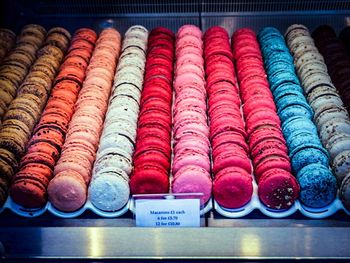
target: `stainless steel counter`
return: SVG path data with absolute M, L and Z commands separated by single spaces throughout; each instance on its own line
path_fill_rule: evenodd
M 60 219 L 47 215 L 39 218 L 29 219 L 21 218 L 8 214 L 0 218 L 0 240 L 4 248 L 3 257 L 10 259 L 57 258 L 66 259 L 173 259 L 229 259 L 244 260 L 289 259 L 350 259 L 350 222 L 348 217 L 341 215 L 335 216 L 329 219 L 317 220 L 306 219 L 299 216 L 287 219 L 269 219 L 255 215 L 255 219 L 248 218 L 240 219 L 225 219 L 211 212 L 203 221 L 204 227 L 198 228 L 134 228 L 134 221 L 130 215 L 123 218 L 111 219 L 94 218 L 89 215 L 75 219 Z

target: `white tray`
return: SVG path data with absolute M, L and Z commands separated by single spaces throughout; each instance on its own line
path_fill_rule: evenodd
M 284 218 L 290 216 L 299 210 L 304 216 L 314 219 L 319 219 L 326 218 L 334 214 L 340 210 L 344 210 L 346 214 L 350 215 L 350 211 L 345 208 L 338 197 L 329 205 L 321 208 L 314 208 L 308 207 L 304 205 L 298 200 L 288 209 L 282 210 L 273 209 L 269 208 L 262 203 L 259 199 L 257 192 L 257 186 L 254 180 L 253 186 L 253 190 L 254 188 L 252 199 L 245 205 L 239 208 L 235 209 L 230 209 L 220 206 L 214 198 L 214 210 L 220 214 L 225 217 L 232 218 L 240 218 L 248 215 L 254 210 L 258 210 L 265 215 L 274 218 Z
M 129 210 L 134 213 L 134 209 L 132 199 L 129 199 L 128 203 L 121 209 L 117 211 L 111 212 L 103 211 L 97 208 L 88 200 L 83 207 L 73 212 L 64 212 L 57 209 L 49 202 L 44 206 L 40 208 L 34 208 L 32 209 L 21 206 L 16 203 L 9 196 L 4 205 L 0 209 L 0 214 L 6 209 L 10 210 L 14 213 L 21 216 L 30 218 L 35 217 L 41 216 L 43 214 L 47 211 L 54 215 L 58 217 L 65 218 L 74 218 L 79 216 L 87 210 L 89 210 L 98 215 L 105 218 L 114 218 L 119 217 L 126 213 Z M 207 203 L 201 210 L 201 216 L 212 210 L 212 198 Z
M 36 208 L 32 209 L 22 207 L 16 203 L 9 197 L 8 198 L 4 205 L 0 210 L 0 213 L 6 209 L 10 210 L 16 214 L 25 217 L 37 217 L 43 214 L 47 211 L 54 215 L 58 217 L 65 218 L 74 218 L 79 216 L 87 210 L 91 211 L 97 215 L 107 218 L 112 218 L 119 217 L 126 213 L 129 209 L 130 200 L 122 209 L 112 212 L 103 211 L 93 206 L 91 202 L 87 201 L 83 207 L 73 212 L 64 212 L 57 209 L 49 202 L 44 206 L 40 208 Z

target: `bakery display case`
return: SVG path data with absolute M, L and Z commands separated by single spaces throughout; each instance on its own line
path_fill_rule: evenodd
M 343 204 L 338 196 L 334 201 L 323 203 L 318 200 L 296 200 L 296 195 L 290 194 L 287 201 L 293 201 L 279 203 L 271 207 L 269 198 L 264 201 L 258 193 L 258 183 L 251 182 L 251 196 L 225 204 L 234 204 L 232 209 L 222 208 L 219 198 L 214 199 L 210 191 L 199 197 L 202 203 L 200 223 L 200 227 L 166 228 L 136 227 L 134 211 L 134 200 L 125 200 L 115 208 L 109 208 L 116 204 L 112 200 L 107 205 L 100 201 L 101 193 L 90 199 L 66 206 L 57 199 L 45 204 L 46 201 L 31 200 L 11 194 L 17 201 L 35 207 L 38 202 L 43 206 L 39 209 L 24 209 L 11 199 L 7 199 L 6 203 L 0 210 L 0 258 L 6 262 L 48 262 L 58 260 L 64 262 L 75 262 L 84 261 L 99 262 L 115 260 L 126 261 L 181 261 L 186 260 L 193 261 L 204 260 L 211 262 L 234 260 L 241 262 L 273 261 L 278 262 L 294 260 L 350 261 L 350 212 Z M 117 87 L 126 82 L 130 84 L 133 96 L 143 100 L 137 89 L 161 83 L 167 92 L 161 93 L 162 96 L 171 98 L 171 83 L 164 84 L 160 79 L 174 72 L 173 65 L 178 73 L 173 83 L 176 94 L 173 101 L 178 97 L 186 98 L 186 92 L 195 92 L 196 101 L 201 101 L 199 107 L 206 106 L 206 98 L 194 91 L 181 89 L 181 74 L 185 77 L 193 59 L 186 60 L 177 55 L 175 61 L 173 54 L 163 53 L 165 59 L 161 61 L 167 65 L 167 70 L 154 69 L 159 62 L 150 58 L 146 51 L 147 39 L 142 43 L 147 28 L 151 32 L 153 28 L 164 27 L 176 33 L 184 25 L 193 25 L 200 29 L 203 33 L 214 26 L 220 26 L 226 30 L 230 39 L 234 32 L 241 32 L 235 36 L 236 44 L 241 37 L 242 42 L 248 45 L 262 47 L 262 55 L 257 67 L 267 68 L 267 72 L 263 71 L 262 78 L 270 80 L 281 70 L 271 65 L 280 63 L 280 60 L 290 61 L 284 65 L 284 73 L 290 67 L 294 78 L 309 76 L 308 72 L 302 71 L 303 65 L 296 65 L 298 75 L 294 72 L 293 59 L 297 60 L 304 55 L 293 51 L 293 36 L 286 34 L 284 44 L 283 36 L 271 29 L 267 29 L 258 35 L 259 42 L 244 42 L 247 35 L 257 33 L 264 27 L 274 27 L 284 34 L 292 24 L 305 25 L 311 34 L 321 25 L 330 25 L 338 35 L 343 28 L 350 25 L 350 2 L 343 0 L 328 1 L 324 0 L 276 1 L 258 1 L 254 0 L 244 1 L 159 1 L 78 0 L 64 1 L 48 0 L 33 1 L 17 0 L 6 0 L 0 2 L 2 13 L 0 20 L 0 27 L 10 29 L 18 34 L 27 24 L 38 24 L 47 29 L 56 28 L 47 35 L 61 34 L 59 39 L 46 40 L 45 51 L 39 50 L 39 56 L 54 52 L 55 62 L 46 63 L 56 65 L 53 69 L 53 73 L 58 72 L 53 90 L 63 81 L 67 81 L 63 76 L 69 72 L 58 68 L 60 61 L 66 61 L 59 55 L 68 50 L 69 57 L 83 64 L 85 59 L 87 68 L 86 79 L 94 77 L 90 84 L 92 88 L 84 95 L 87 97 L 100 92 L 98 87 L 106 85 L 104 89 L 108 89 L 100 68 L 112 83 L 114 75 L 108 71 L 116 68 L 116 78 L 113 85 Z M 316 37 L 316 45 L 326 60 L 322 67 L 328 67 L 331 72 L 332 81 L 338 85 L 336 58 L 328 50 L 335 47 L 331 42 L 323 41 L 322 36 L 333 37 L 321 32 Z M 120 134 L 122 129 L 129 131 L 131 137 L 136 135 L 137 122 L 145 122 L 144 127 L 152 123 L 152 118 L 137 113 L 128 113 L 134 121 L 123 126 L 113 125 L 113 120 L 109 121 L 110 131 L 104 131 L 103 134 Z M 159 46 L 171 46 L 175 49 L 180 49 L 180 41 L 186 42 L 187 33 L 179 34 L 176 41 L 171 32 L 163 29 L 157 34 L 163 34 L 161 41 L 151 33 L 152 40 L 147 47 L 152 51 Z M 111 163 L 103 162 L 103 154 L 114 144 L 130 145 L 122 138 L 110 139 L 99 145 L 100 149 L 97 154 L 96 161 L 87 158 L 91 165 L 95 161 L 94 174 L 104 170 Z M 217 27 L 212 34 L 219 34 L 221 53 L 231 57 L 233 48 L 235 59 L 240 58 L 239 52 L 245 48 L 239 45 L 229 44 L 229 39 L 224 37 L 225 33 L 221 33 Z M 219 43 L 208 37 L 204 37 L 205 55 L 205 67 L 220 67 L 225 72 L 223 59 L 214 59 L 209 66 L 210 46 Z M 76 111 L 81 110 L 83 117 L 93 103 L 108 104 L 108 95 L 102 94 L 98 101 L 86 100 L 78 104 Z M 74 80 L 77 85 L 70 83 L 68 88 L 78 90 L 72 100 L 77 100 L 79 90 L 86 85 L 84 71 L 80 69 L 73 72 L 80 77 Z M 237 76 L 228 74 L 225 76 L 235 85 L 242 85 L 240 93 L 244 93 L 244 74 L 250 75 L 249 69 L 245 68 Z M 129 60 L 124 58 L 129 54 L 131 59 L 137 57 L 141 64 L 146 62 L 148 67 L 155 70 L 145 74 L 147 80 L 142 80 L 145 69 L 141 67 L 132 67 Z M 68 40 L 74 32 L 79 32 L 71 39 L 71 45 L 79 45 L 83 39 L 92 44 L 92 49 L 88 44 L 84 45 L 84 52 L 76 54 L 73 48 L 68 49 Z M 123 101 L 116 99 L 110 103 L 110 108 L 118 108 L 118 104 L 139 106 L 139 102 L 128 97 Z M 82 118 L 76 118 L 76 127 L 82 126 L 94 129 L 95 122 Z M 119 51 L 129 47 L 131 51 L 124 56 L 123 67 L 112 63 L 120 56 Z M 212 168 L 218 175 L 220 171 L 213 160 L 215 167 L 208 167 L 206 171 L 190 170 L 190 174 L 208 174 Z M 197 75 L 210 82 L 210 78 L 215 78 L 215 73 L 199 70 Z M 274 51 L 274 44 L 280 57 L 285 50 L 287 58 L 273 60 L 269 58 Z M 172 107 L 168 99 L 166 105 L 154 103 L 147 105 L 152 109 L 158 106 L 167 109 Z M 208 90 L 209 101 L 224 99 L 224 97 L 215 97 L 215 92 Z M 162 114 L 154 115 L 167 126 L 171 122 Z M 173 122 L 174 126 L 190 121 L 182 116 Z M 305 40 L 305 50 L 315 51 L 314 44 Z M 182 150 L 174 147 L 172 159 L 176 161 Z M 201 145 L 206 145 L 205 139 L 194 137 L 190 139 Z M 168 132 L 161 134 L 170 145 L 171 126 Z M 181 136 L 181 127 L 173 128 L 173 137 Z M 85 181 L 79 182 L 82 195 L 87 192 Z M 303 27 L 290 28 L 297 36 L 300 30 L 307 36 Z M 238 116 L 246 118 L 250 111 L 242 108 Z M 307 84 L 298 93 L 311 94 Z M 127 175 L 120 171 L 123 185 L 127 184 Z M 237 97 L 242 96 L 243 103 L 249 102 L 249 97 L 236 93 Z M 40 94 L 44 99 L 37 104 L 43 109 L 47 98 Z M 346 78 L 341 77 L 341 87 L 345 87 L 348 82 Z M 170 147 L 164 166 L 170 165 Z M 320 106 L 310 103 L 312 109 L 307 105 L 311 113 Z M 93 121 L 103 124 L 103 109 L 100 117 Z M 253 129 L 254 123 L 246 121 L 246 129 Z M 209 106 L 207 114 L 212 119 L 216 118 Z M 293 183 L 290 191 L 299 191 L 297 183 Z M 315 135 L 323 126 L 317 122 L 317 129 L 314 123 Z M 203 185 L 212 183 L 207 177 L 203 177 Z M 74 142 L 75 137 L 68 131 L 67 138 Z M 97 34 L 87 30 L 75 31 L 81 28 L 92 28 Z M 92 53 L 94 43 L 101 53 Z M 10 34 L 9 46 L 14 46 L 14 39 Z M 342 65 L 347 65 L 346 55 L 345 48 Z M 122 190 L 129 196 L 129 189 L 117 189 L 121 195 Z M 51 192 L 59 191 L 59 187 L 55 188 L 51 182 Z M 40 136 L 37 131 L 41 128 L 35 128 L 32 136 Z M 20 176 L 13 181 L 19 185 L 22 181 Z M 322 167 L 316 165 L 314 171 L 324 171 Z M 322 144 L 326 145 L 328 136 L 324 135 Z M 133 148 L 125 152 L 132 158 Z M 131 189 L 138 189 L 139 185 L 131 183 Z M 236 31 L 241 28 L 249 28 L 253 31 Z M 112 97 L 117 95 L 114 87 L 108 87 L 112 89 Z M 105 29 L 111 27 L 117 29 L 119 33 Z M 107 47 L 111 41 L 116 44 L 114 48 Z M 209 146 L 200 146 L 205 152 L 209 150 Z M 282 96 L 273 92 L 274 100 Z M 183 72 L 178 68 L 188 63 Z M 168 182 L 164 182 L 163 188 L 169 189 Z M 94 183 L 97 187 L 98 177 L 93 177 Z M 141 25 L 133 28 L 134 32 L 130 33 L 130 26 Z M 106 117 L 114 114 L 109 108 Z M 159 170 L 152 170 L 152 175 L 160 173 Z M 201 37 L 190 40 L 199 43 Z M 325 173 L 318 173 L 320 177 L 329 172 L 326 168 Z M 337 189 L 334 177 L 332 188 Z M 40 67 L 32 67 L 29 74 Z M 241 147 L 252 148 L 253 143 Z M 332 144 L 327 149 L 332 155 Z M 140 171 L 145 167 L 139 161 Z M 343 101 L 348 95 L 341 93 Z M 144 137 L 148 136 L 148 130 L 144 130 Z M 106 37 L 97 40 L 98 34 Z M 278 112 L 281 120 L 283 125 L 283 115 Z M 136 151 L 141 146 L 136 141 Z M 52 47 L 59 45 L 62 51 Z M 30 41 L 45 41 L 39 38 Z M 199 119 L 190 119 L 195 124 Z M 313 54 L 312 59 L 317 59 L 317 55 Z M 99 66 L 99 71 L 91 65 Z M 57 26 L 67 30 L 58 30 Z M 131 134 L 135 126 L 135 135 Z M 254 49 L 247 49 L 255 54 Z M 318 202 L 322 204 L 311 207 Z M 304 204 L 309 201 L 310 207 Z M 178 52 L 185 56 L 186 52 Z M 300 129 L 306 127 L 305 122 Z M 72 112 L 74 103 L 70 106 Z M 247 170 L 251 169 L 249 162 Z M 30 145 L 35 144 L 32 139 Z M 91 144 L 100 144 L 95 141 Z M 129 40 L 122 43 L 125 38 Z M 276 108 L 282 107 L 281 103 Z M 290 173 L 285 176 L 290 178 Z M 273 89 L 277 89 L 277 83 Z M 159 91 L 151 91 L 155 94 Z

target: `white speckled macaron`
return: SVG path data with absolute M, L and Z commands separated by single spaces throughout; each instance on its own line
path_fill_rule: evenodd
M 144 65 L 145 61 L 144 61 L 143 57 L 137 56 L 125 56 L 120 62 L 118 65 L 118 69 L 119 73 L 121 70 L 132 70 L 128 67 L 132 67 L 140 71 L 143 75 L 144 71 Z
M 350 174 L 350 150 L 346 150 L 339 153 L 339 154 L 334 157 L 332 164 L 332 168 L 337 178 L 338 184 L 340 184 L 345 177 L 349 174 Z
M 298 76 L 299 74 L 300 78 L 304 78 L 311 73 L 309 73 L 310 71 L 315 72 L 322 72 L 327 73 L 327 68 L 324 62 L 311 60 L 303 64 L 297 68 Z
M 130 37 L 136 37 L 141 38 L 145 41 L 147 41 L 148 36 L 149 32 L 148 31 L 144 26 L 140 25 L 134 25 L 130 27 L 129 27 L 127 31 L 125 33 L 125 38 Z
M 115 76 L 115 82 L 120 83 L 131 83 L 137 87 L 140 89 L 138 90 L 142 90 L 143 80 L 143 74 L 142 76 L 137 74 L 134 72 L 126 72 L 122 74 L 121 75 L 118 71 L 117 74 Z
M 127 112 L 126 109 L 128 108 L 122 107 L 112 107 L 108 112 L 108 117 L 106 120 L 106 126 L 110 125 L 111 123 L 120 122 L 118 121 L 125 122 L 126 122 L 134 127 L 135 126 L 136 128 L 137 124 L 138 114 L 133 111 L 129 108 Z
M 333 119 L 328 121 L 319 126 L 319 132 L 322 143 L 325 145 L 329 142 L 331 138 L 337 134 L 341 133 L 344 134 L 350 134 L 350 121 L 346 119 L 343 119 L 335 118 Z
M 341 99 L 338 95 L 323 95 L 325 96 L 320 96 L 310 102 L 309 102 L 311 107 L 314 109 L 317 109 L 323 106 L 324 105 L 333 105 L 339 107 L 343 107 L 344 105 Z
M 114 133 L 108 135 L 101 138 L 99 147 L 99 151 L 103 152 L 105 150 L 109 148 L 113 148 L 118 147 L 122 149 L 131 157 L 134 151 L 134 146 L 132 141 L 126 136 L 122 134 Z
M 123 170 L 126 174 L 130 174 L 132 170 L 132 156 L 131 156 L 124 150 L 119 147 L 114 147 L 116 148 L 109 148 L 105 150 L 97 152 L 96 160 L 94 165 L 93 172 L 94 173 L 98 173 L 102 168 L 107 167 L 116 167 Z
M 311 103 L 316 99 L 319 97 L 324 96 L 338 96 L 339 98 L 339 95 L 336 89 L 333 85 L 328 86 L 324 85 L 322 85 L 315 88 L 310 92 L 307 95 L 308 102 Z
M 95 175 L 92 180 L 89 187 L 88 197 L 92 204 L 97 208 L 104 211 L 110 211 L 110 212 L 119 210 L 126 205 L 129 199 L 130 193 L 129 182 L 128 184 L 127 175 L 121 169 L 115 168 L 105 168 Z
M 333 160 L 338 154 L 342 152 L 350 149 L 350 135 L 340 133 L 336 135 L 330 138 L 331 139 L 327 142 L 326 147 L 329 153 L 331 160 Z
M 309 61 L 319 61 L 324 62 L 324 58 L 323 57 L 320 53 L 314 52 L 307 52 L 303 54 L 295 60 L 295 64 L 297 68 L 300 68 L 302 64 L 303 64 Z
M 125 111 L 132 111 L 136 114 L 138 114 L 139 110 L 139 102 L 134 99 L 134 98 L 128 96 L 122 95 L 118 95 L 118 94 L 111 97 L 110 103 L 109 105 L 110 109 L 117 108 L 126 108 Z
M 131 84 L 125 83 L 126 84 L 121 84 L 113 89 L 111 96 L 111 97 L 119 95 L 123 95 L 128 96 L 133 98 L 138 102 L 140 102 L 141 94 L 140 90 L 135 86 Z
M 296 60 L 307 52 L 318 53 L 318 49 L 314 46 L 316 45 L 307 44 L 309 45 L 301 45 L 296 47 L 295 50 L 292 51 L 292 53 L 294 57 L 294 61 Z
M 323 106 L 319 108 L 314 110 L 314 120 L 317 126 L 319 127 L 324 123 L 328 121 L 336 118 L 345 119 L 349 119 L 349 116 L 347 110 L 343 107 L 336 107 L 333 105 L 323 105 Z
M 288 45 L 289 46 L 291 50 L 295 51 L 298 47 L 308 45 L 314 45 L 314 41 L 310 36 L 304 35 L 295 35 L 295 37 L 293 36 L 295 38 L 289 38 Z
M 308 32 L 308 28 L 305 26 L 301 24 L 293 24 L 289 26 L 285 32 L 285 37 L 289 38 L 288 35 L 293 32 L 298 31 L 306 32 L 304 33 L 307 34 Z
M 123 41 L 122 47 L 122 51 L 129 47 L 137 47 L 146 52 L 147 46 L 147 41 L 145 41 L 142 39 L 134 37 L 129 37 L 131 38 L 125 38 Z
M 106 136 L 113 133 L 120 133 L 124 134 L 134 142 L 135 142 L 136 136 L 136 128 L 137 124 L 129 122 L 123 120 L 123 121 L 114 122 L 106 123 L 103 131 L 102 136 Z
M 120 60 L 127 59 L 132 59 L 136 58 L 136 60 L 142 60 L 144 62 L 146 61 L 146 57 L 144 51 L 137 47 L 131 46 L 127 48 L 126 48 L 122 54 L 121 53 Z

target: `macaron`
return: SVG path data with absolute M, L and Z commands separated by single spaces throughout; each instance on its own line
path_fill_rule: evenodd
M 332 161 L 332 168 L 339 184 L 342 182 L 345 177 L 349 174 L 350 168 L 350 150 L 345 150 L 336 155 Z
M 92 204 L 99 209 L 105 211 L 116 211 L 122 208 L 128 202 L 130 193 L 129 185 L 127 180 L 128 176 L 124 171 L 118 168 L 114 167 L 115 168 L 107 168 L 103 169 L 96 173 L 93 179 L 90 184 L 89 189 L 88 197 Z
M 252 176 L 245 171 L 245 170 L 238 167 L 229 167 L 221 170 L 217 173 L 213 183 L 213 195 L 218 204 L 224 207 L 229 209 L 233 209 L 241 207 L 248 203 L 251 199 L 253 193 Z
M 55 176 L 50 182 L 48 186 L 48 192 L 49 200 L 56 208 L 65 212 L 71 212 L 79 209 L 85 204 L 87 196 L 87 190 L 86 185 L 83 179 L 78 172 L 71 170 L 65 170 Z
M 350 210 L 350 192 L 349 188 L 350 176 L 348 175 L 347 175 L 342 182 L 341 187 L 340 185 L 339 195 L 340 199 L 342 202 L 344 206 L 347 210 Z
M 200 193 L 204 194 L 200 197 L 201 206 L 207 203 L 211 196 L 212 188 L 212 182 L 209 173 L 203 168 L 196 165 L 187 165 L 178 170 L 173 179 L 172 184 L 172 193 Z
M 303 168 L 297 173 L 297 177 L 300 185 L 300 200 L 304 205 L 315 208 L 320 208 L 328 205 L 335 199 L 337 191 L 337 183 L 335 178 L 332 174 L 328 167 L 318 163 L 314 163 L 308 165 Z
M 274 168 L 267 171 L 262 175 L 258 185 L 258 195 L 263 204 L 273 209 L 287 209 L 292 206 L 299 195 L 300 188 L 296 178 L 291 175 L 291 173 L 283 169 L 278 168 Z
M 141 169 L 142 166 L 140 166 L 140 169 L 135 170 L 130 178 L 130 190 L 132 194 L 148 194 L 169 193 L 169 179 L 166 173 L 162 173 L 164 172 L 158 168 L 154 166 L 149 166 L 146 168 Z
M 300 147 L 295 151 L 291 157 L 291 162 L 292 168 L 295 173 L 297 173 L 304 167 L 310 165 L 308 164 L 316 163 L 321 164 L 327 167 L 328 167 L 329 163 L 329 160 L 327 152 L 323 147 L 317 147 L 313 145 L 305 145 Z

